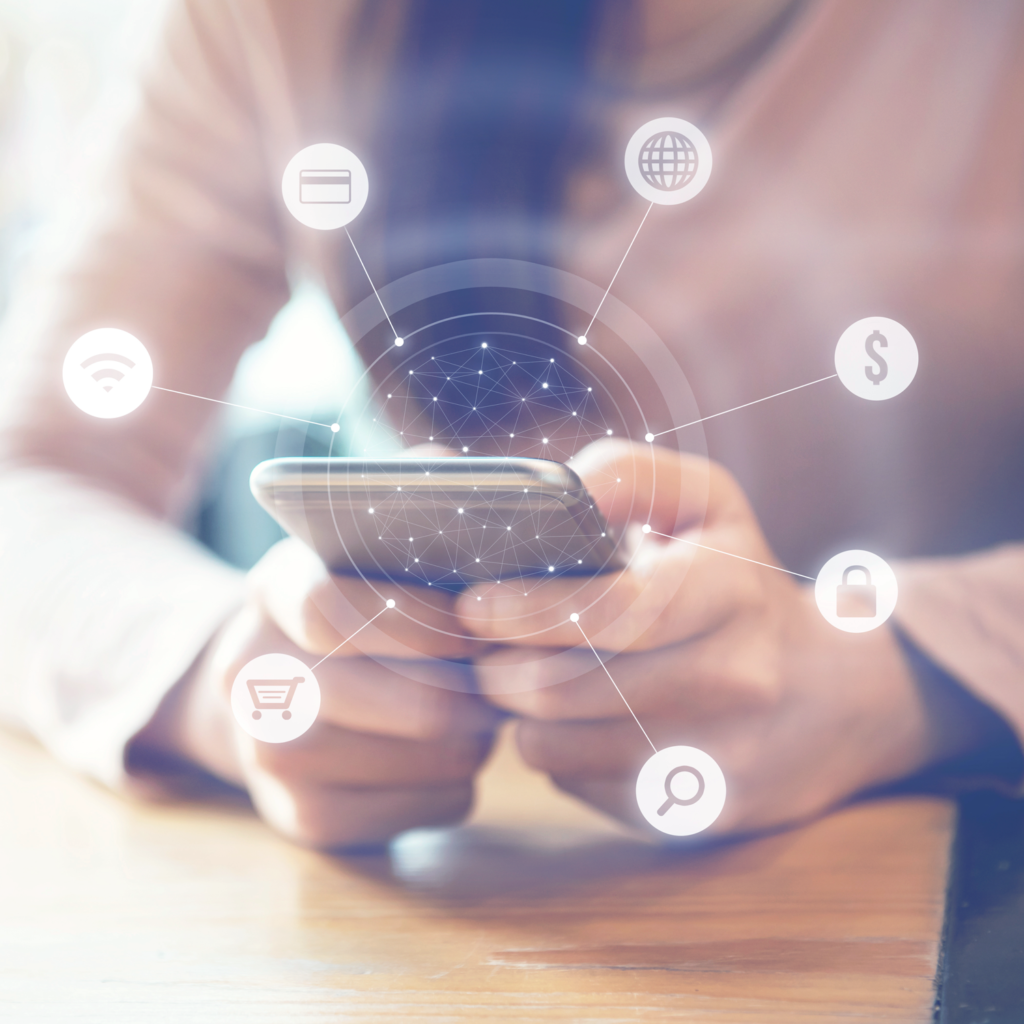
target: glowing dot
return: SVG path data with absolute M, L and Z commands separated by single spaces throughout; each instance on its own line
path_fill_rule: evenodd
M 412 543 L 414 538 L 410 537 L 409 540 L 410 543 Z
M 369 514 L 374 514 L 375 510 L 374 508 L 369 508 L 368 510 Z
M 507 526 L 506 529 L 507 531 L 511 531 L 511 526 Z
M 570 622 L 577 623 L 579 620 L 579 615 L 576 613 L 571 613 L 570 618 Z
M 550 359 L 550 363 L 554 363 L 556 359 L 552 358 Z
M 621 482 L 621 478 L 617 478 L 617 483 L 619 483 Z
M 550 565 L 548 571 L 551 572 L 555 571 L 555 567 Z
M 418 557 L 413 560 L 417 563 L 419 562 L 419 561 Z
M 413 375 L 414 371 L 412 370 L 410 370 L 409 373 L 409 375 Z
M 644 524 L 642 527 L 642 532 L 645 534 L 649 534 L 651 531 L 651 526 L 648 524 Z
M 577 416 L 577 412 L 575 411 L 573 411 L 572 414 L 573 416 Z
M 605 537 L 607 533 L 603 532 L 601 534 L 602 537 Z
M 577 564 L 582 564 L 582 559 L 578 559 L 577 562 Z
M 481 344 L 481 348 L 485 349 L 488 348 L 488 343 L 486 342 L 484 342 Z
M 510 433 L 509 437 L 512 438 L 514 438 L 514 433 Z
M 396 603 L 394 599 L 387 599 L 386 603 L 386 607 L 390 609 L 395 607 Z
M 464 513 L 464 509 L 462 508 L 458 508 L 457 510 L 459 514 L 463 514 Z
M 525 397 L 520 400 L 524 402 L 526 401 Z
M 404 339 L 400 337 L 396 337 L 394 343 L 396 347 L 402 347 L 404 344 Z
M 482 375 L 483 371 L 481 370 L 479 370 L 478 373 L 478 375 Z
M 547 444 L 549 443 L 549 439 L 545 437 L 546 438 L 542 438 L 542 442 L 543 444 Z
M 387 397 L 388 399 L 392 398 L 392 394 L 388 394 Z
M 468 451 L 468 447 L 467 446 L 463 446 L 462 451 L 465 453 L 469 452 Z
M 474 560 L 478 563 L 481 561 L 479 557 Z
M 433 401 L 438 401 L 438 399 L 435 395 L 435 397 L 433 397 Z
M 610 437 L 613 433 L 612 429 L 607 429 L 606 431 L 606 435 Z
M 649 432 L 645 435 L 645 441 L 650 444 L 655 438 L 653 433 Z
M 479 596 L 478 595 L 476 599 L 479 601 L 480 601 L 483 599 Z
M 473 411 L 476 411 L 476 408 L 478 407 L 472 407 Z
M 578 336 L 577 341 L 579 345 L 586 345 L 588 341 L 587 337 L 584 335 L 580 335 L 582 336 Z
M 397 491 L 401 491 L 403 487 L 399 486 L 397 487 Z
M 429 441 L 433 441 L 434 439 L 433 435 L 428 438 Z
M 542 389 L 547 389 L 549 386 L 548 382 L 546 382 L 542 383 Z
M 332 423 L 331 428 L 332 432 L 336 433 L 340 431 L 340 425 L 337 423 Z

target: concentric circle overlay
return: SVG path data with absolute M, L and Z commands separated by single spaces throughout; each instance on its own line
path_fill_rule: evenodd
M 315 722 L 321 703 L 320 689 L 313 673 L 300 659 L 285 654 L 269 653 L 251 660 L 237 674 L 231 689 L 231 708 L 236 721 L 243 730 L 256 739 L 268 743 L 285 743 L 302 736 Z
M 345 147 L 331 143 L 318 143 L 305 148 L 295 155 L 288 164 L 282 176 L 282 195 L 289 212 L 303 225 L 318 230 L 332 230 L 343 227 L 352 222 L 362 210 L 368 198 L 368 178 L 365 168 L 357 156 Z
M 63 364 L 63 383 L 69 398 L 81 410 L 91 416 L 106 419 L 122 417 L 138 408 L 149 394 L 153 381 L 153 364 L 146 348 L 137 338 L 125 331 L 112 328 L 100 328 L 83 335 L 70 347 Z
M 919 357 L 916 342 L 908 330 L 897 321 L 884 317 L 868 317 L 857 321 L 844 331 L 839 340 L 835 352 L 835 367 L 842 383 L 849 391 L 861 398 L 873 401 L 882 401 L 899 395 L 912 383 L 918 369 Z
M 563 271 L 522 261 L 491 259 L 441 265 L 392 282 L 344 316 L 344 326 L 368 368 L 333 417 L 340 423 L 373 426 L 375 438 L 367 447 L 360 429 L 333 434 L 329 453 L 367 459 L 390 458 L 418 445 L 440 446 L 457 456 L 545 459 L 574 469 L 584 450 L 596 442 L 620 448 L 613 469 L 585 473 L 592 496 L 623 511 L 613 533 L 625 560 L 635 557 L 627 526 L 651 521 L 651 490 L 634 490 L 633 480 L 651 478 L 651 447 L 628 440 L 699 419 L 699 410 L 683 371 L 668 348 L 639 316 L 609 295 L 582 346 L 575 326 L 599 308 L 604 289 Z M 484 613 L 500 614 L 504 638 L 537 637 L 562 601 L 580 594 L 577 610 L 583 615 L 614 584 L 615 573 L 588 576 L 578 566 L 591 556 L 570 537 L 557 507 L 523 491 L 451 501 L 433 477 L 411 492 L 397 470 L 387 488 L 356 515 L 347 512 L 352 488 L 363 486 L 349 468 L 336 467 L 328 480 L 333 533 L 321 554 L 337 572 L 357 575 L 381 599 L 400 595 L 398 616 L 450 637 L 466 637 L 465 627 L 452 613 L 438 614 L 438 607 L 451 607 L 451 589 L 458 589 Z M 497 691 L 555 684 L 592 670 L 575 653 L 549 648 L 538 654 L 544 669 L 532 674 L 497 668 L 487 684 Z M 422 656 L 411 647 L 400 654 L 402 672 L 428 684 L 463 688 L 466 673 L 457 665 L 451 673 L 421 670 Z M 619 630 L 647 630 L 658 611 L 625 609 Z M 706 455 L 703 429 L 697 424 L 681 439 L 692 453 Z M 346 600 L 340 591 L 321 609 L 328 618 L 340 616 Z M 325 509 L 311 504 L 297 511 L 310 523 L 322 524 Z M 294 432 L 279 434 L 278 455 L 296 452 Z M 405 344 L 398 349 L 380 304 L 401 327 Z M 539 569 L 526 561 L 539 550 L 552 555 Z M 403 632 L 396 621 L 391 638 L 398 649 Z
M 663 833 L 674 836 L 689 836 L 705 830 L 720 816 L 726 800 L 726 781 L 721 768 L 709 754 L 693 746 L 673 746 L 659 751 L 649 758 L 639 773 L 636 786 L 638 807 L 648 823 Z
M 827 561 L 818 574 L 815 584 L 815 600 L 824 618 L 835 627 L 848 633 L 860 633 L 872 630 L 883 624 L 892 614 L 897 603 L 898 587 L 895 575 L 890 566 L 879 556 L 866 550 L 854 549 L 836 555 Z
M 626 174 L 631 185 L 643 198 L 660 205 L 676 205 L 691 199 L 701 191 L 709 180 L 712 168 L 712 156 L 710 144 L 699 128 L 687 121 L 673 117 L 663 117 L 647 122 L 635 132 L 627 144 L 624 157 Z

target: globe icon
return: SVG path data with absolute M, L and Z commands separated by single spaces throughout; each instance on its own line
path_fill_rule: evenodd
M 698 167 L 698 154 L 691 140 L 680 133 L 672 131 L 664 131 L 651 136 L 641 147 L 638 160 L 641 176 L 648 185 L 662 191 L 673 191 L 684 187 L 695 178 Z

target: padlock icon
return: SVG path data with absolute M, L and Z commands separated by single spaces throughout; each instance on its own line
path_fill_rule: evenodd
M 877 587 L 872 583 L 870 572 L 865 566 L 854 565 L 846 568 L 843 574 L 841 584 L 837 587 L 836 608 L 837 617 L 850 618 L 854 617 L 865 618 L 874 618 L 877 612 Z M 864 584 L 849 584 L 849 574 L 860 571 L 864 576 Z

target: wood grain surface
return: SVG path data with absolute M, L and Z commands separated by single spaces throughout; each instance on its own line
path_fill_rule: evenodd
M 125 800 L 73 776 L 25 739 L 0 732 L 0 1018 L 14 1022 L 330 1022 L 599 1021 L 786 1022 L 929 1022 L 953 813 L 948 803 L 930 798 L 899 798 L 854 806 L 797 831 L 691 853 L 669 852 L 614 828 L 521 767 L 507 742 L 486 771 L 478 812 L 467 828 L 408 834 L 384 853 L 339 859 L 295 848 L 271 834 L 240 799 L 147 804 Z

